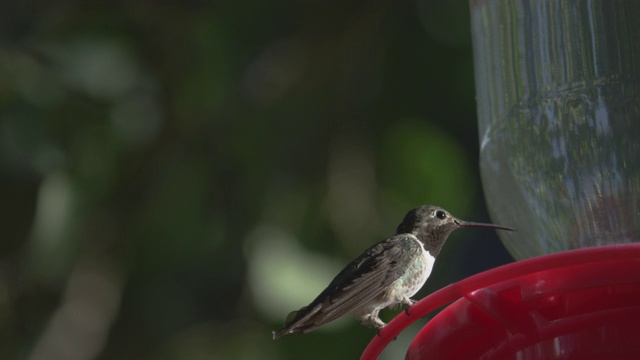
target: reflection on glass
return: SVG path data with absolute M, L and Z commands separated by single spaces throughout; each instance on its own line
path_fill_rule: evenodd
M 509 251 L 518 259 L 581 247 L 638 241 L 640 226 L 640 28 L 640 1 L 511 1 L 472 1 L 471 10 L 481 152 L 481 167 L 485 193 L 493 221 L 518 228 L 518 233 L 500 235 Z

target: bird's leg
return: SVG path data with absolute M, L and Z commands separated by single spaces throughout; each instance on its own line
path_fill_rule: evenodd
M 380 329 L 386 325 L 378 316 L 379 312 L 378 308 L 370 313 L 362 315 L 360 318 L 361 323 L 366 326 L 370 326 L 375 328 L 379 330 Z
M 401 302 L 403 304 L 407 305 L 407 306 L 404 311 L 407 316 L 409 316 L 409 307 L 411 307 L 416 301 L 408 297 L 404 297 Z
M 361 318 L 361 322 L 363 325 L 372 327 L 378 329 L 380 329 L 386 325 L 379 317 L 370 315 L 366 315 Z

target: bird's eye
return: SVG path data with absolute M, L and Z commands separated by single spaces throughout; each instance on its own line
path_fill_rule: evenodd
M 441 210 L 437 210 L 435 214 L 437 218 L 441 219 L 445 219 L 447 217 L 445 212 Z

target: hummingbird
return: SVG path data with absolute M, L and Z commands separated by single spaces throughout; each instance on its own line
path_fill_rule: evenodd
M 327 323 L 349 314 L 354 314 L 363 325 L 379 329 L 386 325 L 378 316 L 380 311 L 387 307 L 391 308 L 401 305 L 407 305 L 406 312 L 416 301 L 410 298 L 417 293 L 429 277 L 435 261 L 449 235 L 455 230 L 461 228 L 491 228 L 512 231 L 516 229 L 498 225 L 463 221 L 438 206 L 422 205 L 409 211 L 397 228 L 396 234 L 372 246 L 345 267 L 309 305 L 289 314 L 282 330 L 272 332 L 274 340 L 293 332 L 307 333 Z

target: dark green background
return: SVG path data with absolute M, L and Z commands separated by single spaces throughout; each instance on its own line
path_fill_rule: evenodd
M 487 221 L 478 170 L 478 147 L 468 6 L 466 1 L 131 1 L 2 2 L 0 12 L 0 359 L 306 359 L 357 358 L 375 332 L 350 319 L 303 336 L 289 336 L 274 342 L 270 331 L 279 328 L 288 312 L 309 303 L 340 268 L 370 245 L 390 235 L 409 208 L 426 203 L 438 204 L 466 220 Z M 452 236 L 419 298 L 453 281 L 508 261 L 509 257 L 491 230 L 460 230 Z M 393 343 L 385 358 L 399 358 L 424 319 Z M 381 314 L 386 322 L 395 312 Z

